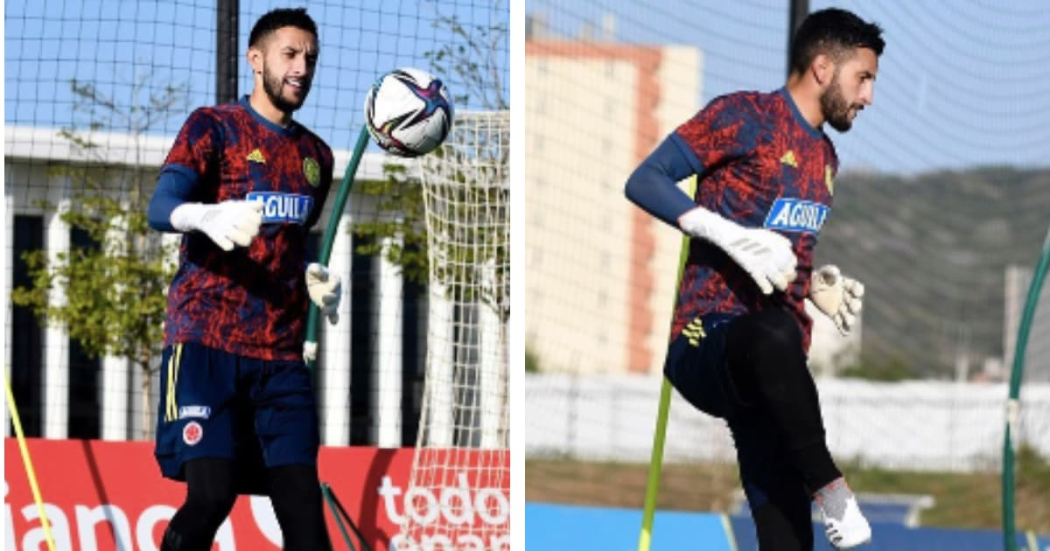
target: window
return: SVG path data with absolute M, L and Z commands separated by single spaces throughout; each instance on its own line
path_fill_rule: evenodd
M 42 435 L 43 391 L 43 334 L 40 322 L 29 308 L 12 305 L 11 330 L 11 385 L 25 435 L 29 437 L 37 437 Z M 12 287 L 28 287 L 31 282 L 26 264 L 22 257 L 23 252 L 42 249 L 43 245 L 43 218 L 39 216 L 14 216 L 12 263 Z
M 70 338 L 68 350 L 69 385 L 68 394 L 69 405 L 68 412 L 68 437 L 88 439 L 100 437 L 101 389 L 100 380 L 101 358 L 89 356 L 81 345 L 76 339 Z M 87 232 L 79 228 L 72 228 L 70 234 L 70 249 L 98 250 L 99 244 Z
M 427 330 L 427 318 L 426 285 L 404 278 L 403 283 L 402 343 L 402 387 L 401 410 L 402 427 L 401 442 L 403 446 L 414 446 L 417 440 L 425 378 Z
M 358 253 L 358 247 L 372 241 L 371 237 L 354 235 L 350 278 L 351 330 L 350 445 L 375 445 L 371 435 L 371 428 L 373 424 L 373 377 L 374 343 L 376 335 L 375 317 L 374 312 L 378 309 L 374 299 L 375 291 L 375 255 Z

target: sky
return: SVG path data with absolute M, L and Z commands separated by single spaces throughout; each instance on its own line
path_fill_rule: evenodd
M 810 0 L 811 11 L 836 4 L 884 26 L 887 48 L 881 59 L 873 106 L 863 111 L 849 134 L 832 133 L 845 170 L 907 173 L 988 165 L 1050 166 L 1050 4 L 1043 0 L 956 0 L 951 2 L 888 0 L 878 2 Z M 215 103 L 215 2 L 210 0 L 129 1 L 12 0 L 5 7 L 5 123 L 57 127 L 86 122 L 84 113 L 74 113 L 69 81 L 92 82 L 123 104 L 132 104 L 129 82 L 151 73 L 155 87 L 171 82 L 187 86 L 189 107 L 156 124 L 151 133 L 173 135 L 192 107 Z M 771 90 L 783 84 L 786 62 L 788 0 L 525 0 L 525 13 L 544 16 L 550 31 L 574 38 L 587 31 L 600 34 L 603 21 L 612 21 L 607 39 L 624 43 L 689 45 L 703 50 L 705 61 L 699 106 L 716 96 L 740 89 Z M 381 73 L 399 66 L 431 67 L 423 54 L 441 44 L 463 44 L 446 30 L 431 25 L 440 16 L 454 16 L 466 24 L 508 26 L 507 3 L 484 0 L 425 1 L 405 0 L 328 1 L 304 3 L 320 26 L 322 52 L 314 89 L 296 118 L 322 135 L 336 148 L 350 149 L 362 123 L 362 105 L 367 88 Z M 282 2 L 241 2 L 240 21 L 240 93 L 247 93 L 252 82 L 243 57 L 251 24 L 264 12 Z M 500 89 L 509 89 L 507 35 L 496 46 Z M 458 94 L 456 75 L 439 75 Z
M 1045 0 L 954 0 L 948 3 L 931 0 L 838 1 L 810 0 L 810 11 L 836 5 L 882 25 L 887 45 L 880 64 L 873 105 L 860 114 L 851 131 L 843 135 L 830 131 L 842 160 L 842 169 L 905 174 L 942 169 L 962 169 L 981 165 L 1050 166 L 1050 3 Z M 771 90 L 782 86 L 786 75 L 788 0 L 667 0 L 643 2 L 628 0 L 526 0 L 526 13 L 541 16 L 550 32 L 566 37 L 601 36 L 604 22 L 605 38 L 623 43 L 692 45 L 703 51 L 705 62 L 700 103 L 736 90 Z
M 84 126 L 90 117 L 74 108 L 70 80 L 95 84 L 100 91 L 125 106 L 144 102 L 145 93 L 134 100 L 130 83 L 150 74 L 155 91 L 170 83 L 186 86 L 188 107 L 157 123 L 148 133 L 174 136 L 192 108 L 215 104 L 215 0 L 121 1 L 8 0 L 5 7 L 5 123 L 32 126 Z M 332 0 L 291 3 L 305 6 L 319 26 L 321 53 L 313 88 L 303 108 L 294 117 L 339 149 L 351 149 L 363 122 L 363 102 L 369 86 L 384 72 L 406 66 L 432 70 L 425 53 L 440 45 L 463 43 L 445 28 L 432 26 L 441 17 L 456 17 L 464 26 L 509 27 L 507 3 L 493 0 L 418 1 L 410 0 L 366 0 L 351 2 Z M 290 5 L 286 2 L 241 0 L 239 20 L 239 94 L 247 94 L 253 82 L 245 57 L 250 26 L 267 10 Z M 494 45 L 497 72 L 503 76 L 500 86 L 506 97 L 508 65 L 508 38 L 506 33 Z M 453 74 L 440 76 L 456 96 L 463 90 Z

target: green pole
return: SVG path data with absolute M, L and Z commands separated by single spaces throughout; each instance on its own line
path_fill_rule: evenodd
M 650 466 L 648 475 L 644 505 L 642 526 L 638 546 L 638 551 L 650 551 L 653 523 L 657 497 L 662 468 L 662 463 L 672 386 L 665 377 L 662 382 L 659 407 Z
M 363 534 L 353 521 L 351 517 L 339 500 L 329 485 L 325 484 L 324 487 L 330 500 L 330 504 L 334 504 L 339 513 L 341 518 L 346 521 L 350 528 L 356 536 L 363 551 L 372 551 Z
M 349 534 L 336 507 L 333 496 L 331 492 L 330 487 L 327 483 L 322 483 L 321 487 L 323 495 L 332 515 L 335 520 L 338 527 L 344 540 L 351 551 L 356 551 Z
M 652 537 L 652 529 L 661 474 L 662 464 L 670 402 L 672 394 L 672 388 L 670 383 L 665 377 L 662 383 L 654 441 L 644 500 L 642 525 L 637 550 L 642 551 L 649 551 Z M 690 241 L 689 236 L 683 236 L 680 252 L 676 290 L 680 285 L 689 251 Z M 688 185 L 687 193 L 691 196 L 695 193 L 696 177 L 694 176 Z
M 317 262 L 326 266 L 329 262 L 333 245 L 340 221 L 341 214 L 344 210 L 354 183 L 359 164 L 369 140 L 369 134 L 366 127 L 362 127 L 360 132 L 350 161 L 345 171 L 336 197 L 322 242 Z M 311 302 L 309 306 L 307 325 L 306 342 L 316 344 L 319 327 L 319 308 Z M 316 362 L 312 360 L 307 363 L 308 367 L 312 370 Z
M 1017 551 L 1017 537 L 1015 523 L 1015 510 L 1014 449 L 1012 441 L 1012 433 L 1018 420 L 1020 407 L 1019 397 L 1022 379 L 1024 359 L 1030 331 L 1039 297 L 1050 263 L 1050 231 L 1048 231 L 1039 260 L 1033 274 L 1018 331 L 1012 365 L 1006 416 L 1002 466 L 1002 504 L 1004 547 L 1007 551 Z

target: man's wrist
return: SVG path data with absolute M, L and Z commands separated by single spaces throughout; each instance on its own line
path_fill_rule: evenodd
M 175 208 L 171 213 L 170 218 L 171 225 L 178 231 L 187 232 L 197 229 L 197 221 L 200 216 L 200 212 L 203 207 L 202 203 L 183 203 Z
M 721 218 L 709 211 L 701 207 L 696 207 L 684 213 L 679 217 L 678 222 L 679 228 L 688 235 L 699 238 L 708 239 L 711 233 L 711 227 L 718 222 L 714 219 Z

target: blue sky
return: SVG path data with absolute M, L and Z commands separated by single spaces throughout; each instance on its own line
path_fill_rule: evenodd
M 130 83 L 149 73 L 156 88 L 171 82 L 187 86 L 188 107 L 156 125 L 149 133 L 174 135 L 191 108 L 215 103 L 215 2 L 211 0 L 145 1 L 112 1 L 11 0 L 5 5 L 5 123 L 38 126 L 68 126 L 75 120 L 83 126 L 86 118 L 73 112 L 70 79 L 92 83 L 124 106 L 133 103 Z M 438 44 L 460 44 L 450 33 L 431 24 L 441 16 L 455 16 L 462 24 L 508 27 L 507 2 L 476 0 L 450 2 L 365 0 L 357 2 L 330 1 L 326 2 L 240 2 L 239 94 L 250 92 L 251 75 L 244 57 L 250 28 L 259 17 L 271 8 L 305 5 L 319 26 L 321 55 L 312 93 L 295 118 L 319 133 L 334 147 L 350 149 L 363 121 L 362 106 L 367 88 L 381 73 L 403 65 L 431 69 L 424 55 Z M 503 90 L 507 88 L 508 40 L 506 35 L 497 47 Z M 460 92 L 455 75 L 441 75 L 454 94 Z
M 924 2 L 888 1 L 878 2 L 810 0 L 812 10 L 835 4 L 883 24 L 888 45 L 882 60 L 874 106 L 864 112 L 847 135 L 832 134 L 843 160 L 843 169 L 902 173 L 993 164 L 1050 166 L 1050 5 L 1043 0 Z M 102 1 L 20 0 L 5 5 L 5 120 L 9 125 L 68 126 L 73 120 L 69 79 L 92 82 L 124 104 L 131 103 L 129 84 L 137 74 L 153 73 L 156 85 L 172 82 L 187 85 L 189 108 L 214 102 L 215 38 L 214 2 L 205 0 L 151 1 Z M 629 0 L 526 0 L 526 13 L 544 13 L 552 30 L 575 37 L 585 25 L 600 26 L 604 14 L 615 15 L 614 40 L 631 43 L 693 45 L 705 51 L 703 101 L 737 89 L 774 89 L 784 82 L 787 0 L 655 0 L 644 6 Z M 457 44 L 455 37 L 431 24 L 440 15 L 454 15 L 467 24 L 508 24 L 506 5 L 483 0 L 433 2 L 368 0 L 352 3 L 332 0 L 304 3 L 320 25 L 322 54 L 314 90 L 297 118 L 340 148 L 350 148 L 362 121 L 361 108 L 366 88 L 381 72 L 399 66 L 429 67 L 423 54 L 438 44 Z M 240 92 L 248 92 L 251 81 L 243 56 L 250 27 L 260 14 L 283 2 L 241 2 Z M 187 113 L 179 112 L 151 132 L 173 135 Z M 509 64 L 504 54 L 499 62 L 505 91 Z M 455 75 L 442 75 L 456 93 Z M 507 37 L 497 47 L 507 53 Z
M 996 164 L 1050 167 L 1050 4 L 1044 0 L 961 0 L 949 2 L 911 1 L 810 0 L 810 10 L 833 6 L 846 8 L 883 25 L 887 48 L 881 59 L 874 106 L 864 111 L 848 134 L 830 132 L 841 155 L 843 169 L 901 173 Z M 543 15 L 551 31 L 564 36 L 579 36 L 582 28 L 600 29 L 604 15 L 614 15 L 614 40 L 628 43 L 693 45 L 705 51 L 702 101 L 739 89 L 771 90 L 782 85 L 786 74 L 787 0 L 665 0 L 644 6 L 629 0 L 526 0 L 526 13 Z

